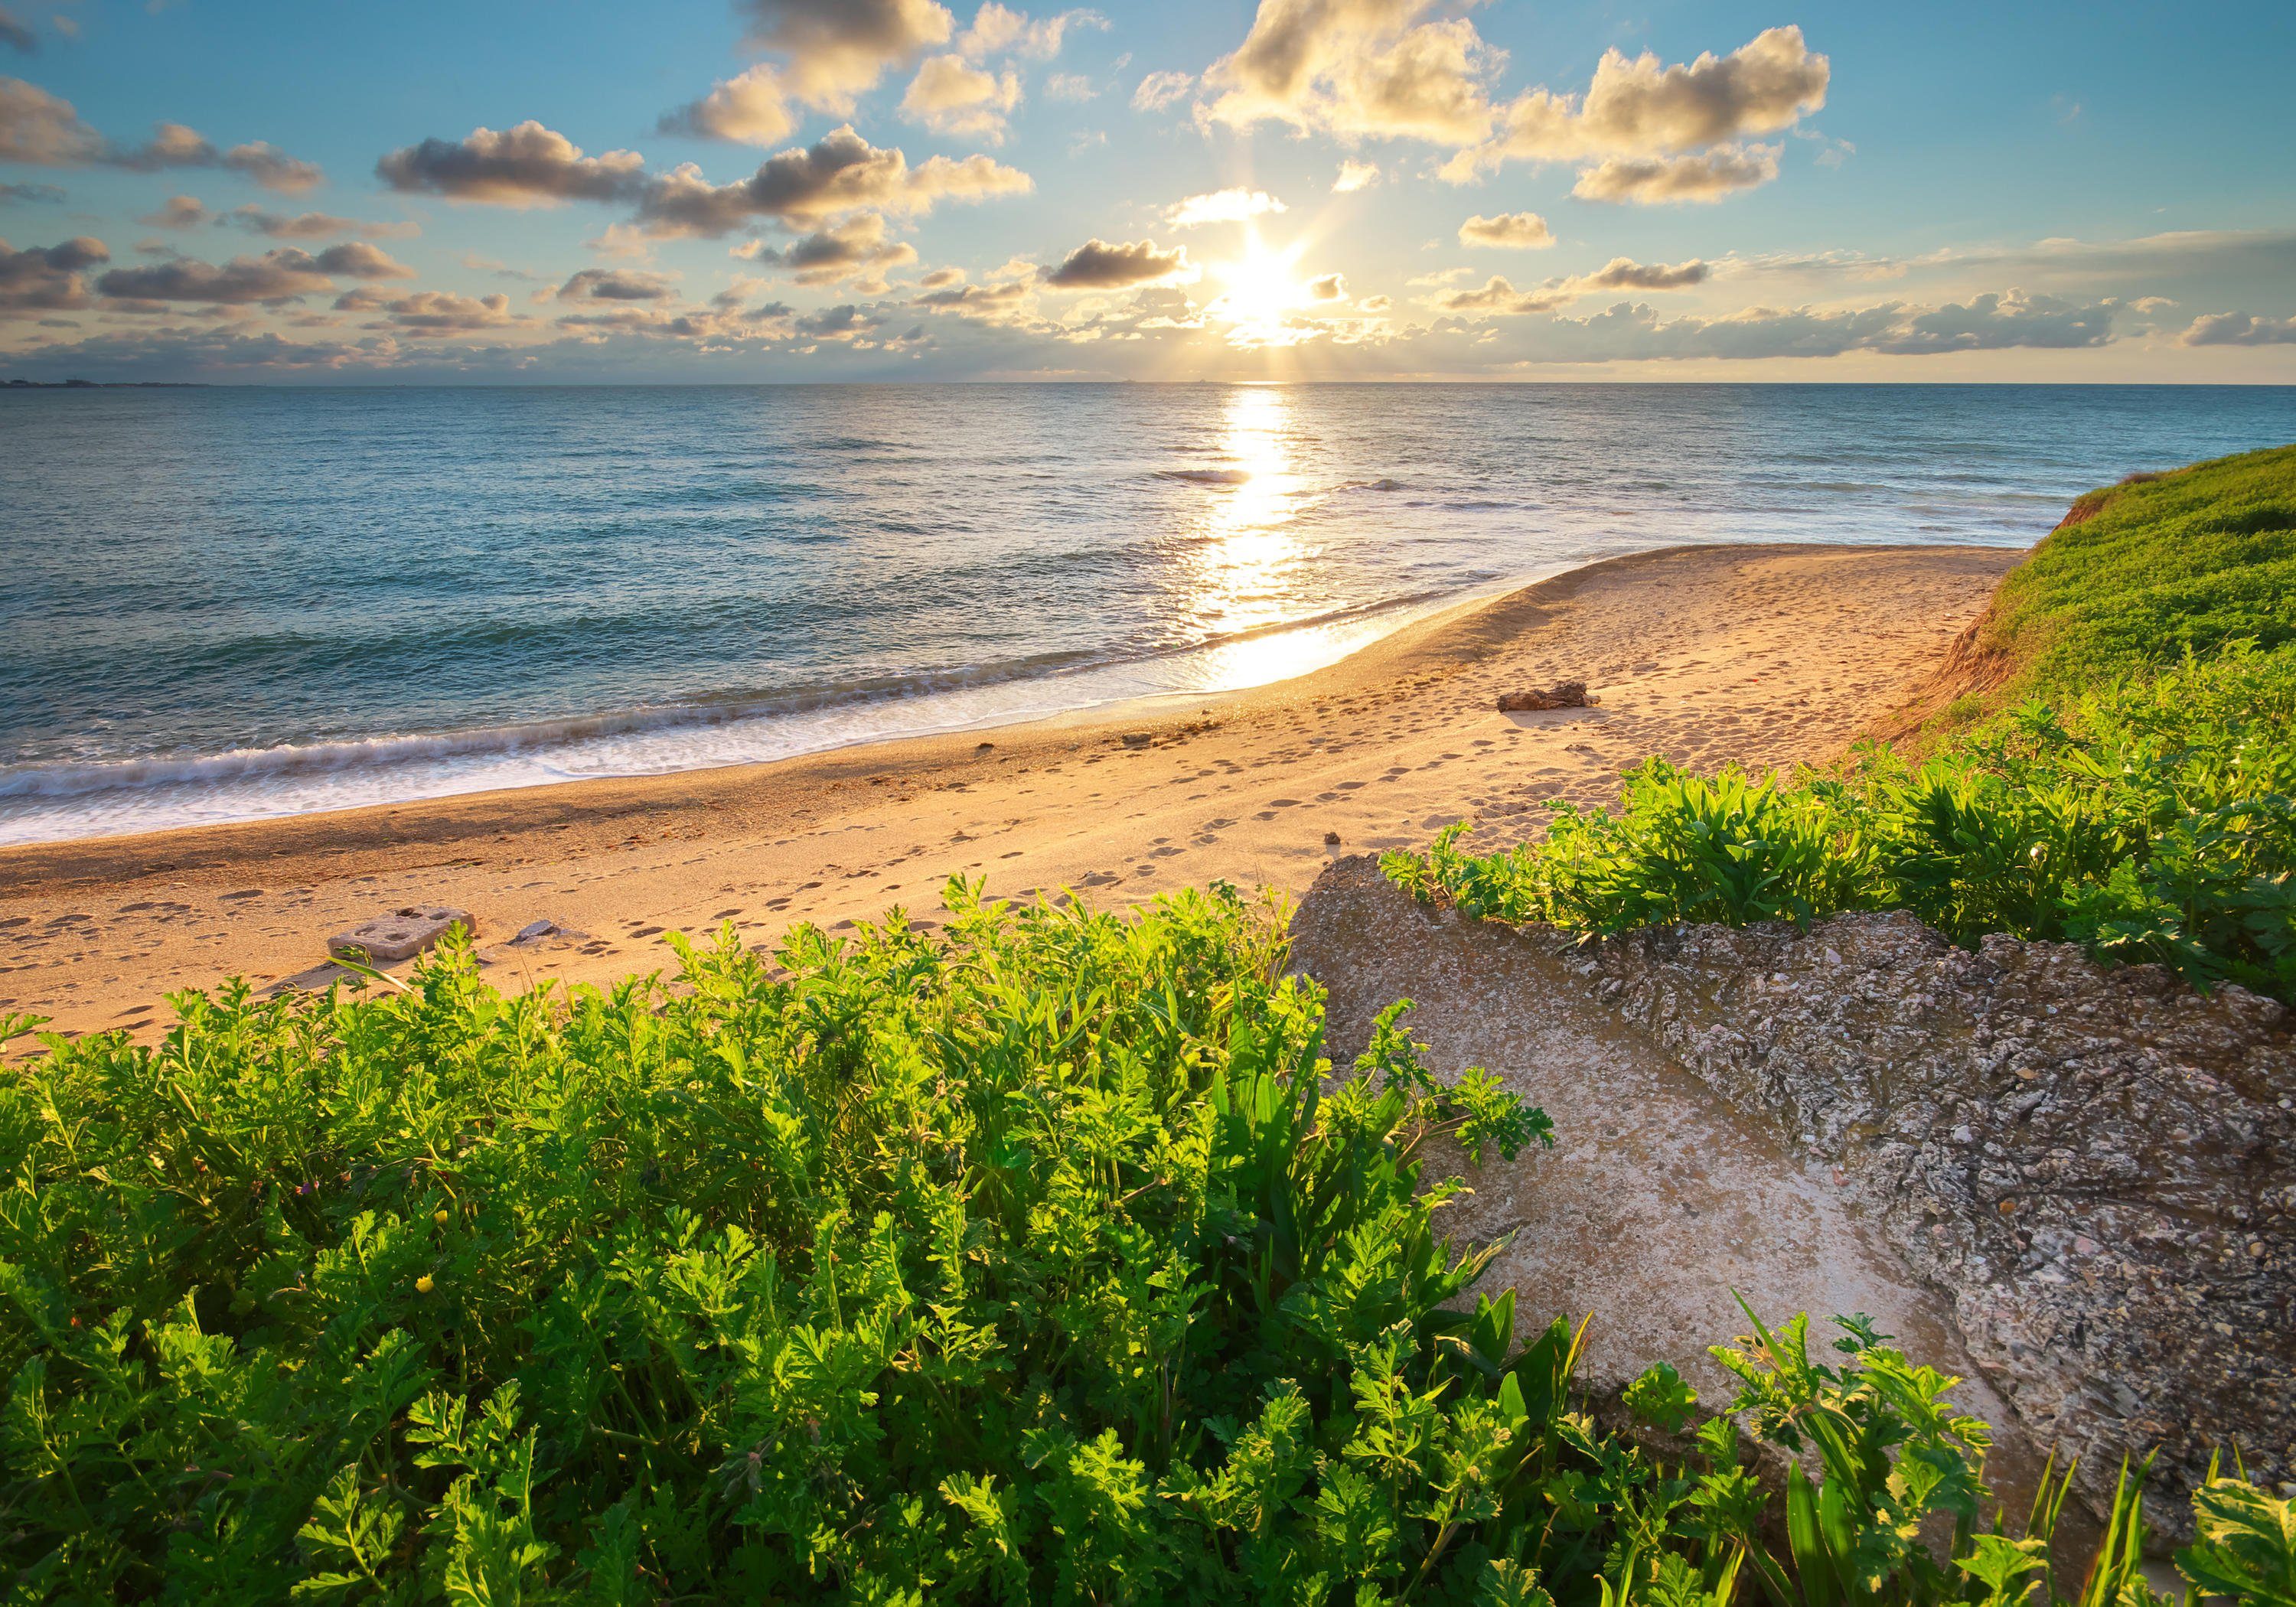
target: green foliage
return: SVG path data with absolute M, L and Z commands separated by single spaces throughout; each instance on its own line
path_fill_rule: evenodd
M 731 941 L 685 956 L 679 982 L 502 998 L 456 947 L 421 967 L 409 991 L 299 1001 L 186 996 L 163 1045 L 59 1038 L 0 1078 L 1 1563 L 14 1602 L 617 1603 L 685 1601 L 1660 1603 L 2023 1601 L 2047 1535 L 2005 1539 L 1981 1523 L 1983 1427 L 1944 1404 L 1949 1385 L 1853 1321 L 1841 1364 L 1810 1363 L 1800 1319 L 1718 1352 L 1744 1386 L 1677 1465 L 1596 1428 L 1570 1388 L 1584 1328 L 1515 1329 L 1515 1293 L 1474 1293 L 1491 1250 L 1458 1251 L 1436 1229 L 1459 1185 L 1422 1173 L 1432 1137 L 1513 1156 L 1549 1129 L 1486 1076 L 1439 1084 L 1391 1009 L 1349 1075 L 1330 1077 L 1316 986 L 1287 976 L 1280 927 L 1229 890 L 1175 897 L 1134 920 L 986 905 L 958 882 L 945 937 L 894 920 L 845 944 L 801 928 L 768 968 Z M 2210 1589 L 2263 1603 L 2286 1580 L 2286 1508 L 2229 1481 L 2211 1488 L 2192 1568 Z M 1739 1418 L 1775 1447 L 1811 1452 L 1818 1480 L 1790 1475 L 1782 1525 L 1740 1442 Z M 1628 1392 L 1644 1420 L 1685 1428 L 1696 1398 L 1665 1367 Z
M 1444 895 L 1473 914 L 1607 934 L 1652 923 L 1809 919 L 1842 910 L 1905 908 L 1963 943 L 1996 932 L 2084 944 L 2102 958 L 2164 963 L 2203 987 L 2228 980 L 2296 1003 L 2296 644 L 2267 652 L 2236 643 L 2209 660 L 2189 660 L 2154 677 L 2103 687 L 2059 712 L 2038 701 L 2021 706 L 1915 763 L 1882 746 L 1863 747 L 1838 774 L 1753 781 L 1734 771 L 1699 778 L 1655 758 L 1628 775 L 1620 811 L 1563 808 L 1544 841 L 1474 857 L 1456 847 L 1463 825 L 1445 829 L 1424 855 L 1391 852 L 1382 862 L 1391 880 L 1424 899 Z
M 2077 504 L 2075 520 L 2051 535 L 2004 580 L 1985 627 L 1986 644 L 2007 652 L 2018 667 L 2010 695 L 2057 697 L 2249 640 L 2267 650 L 2296 639 L 2296 446 L 2234 455 L 2091 493 Z

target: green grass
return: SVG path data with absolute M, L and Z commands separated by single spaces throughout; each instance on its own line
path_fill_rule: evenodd
M 2065 700 L 2105 684 L 2174 664 L 2188 652 L 2205 659 L 2243 638 L 2268 650 L 2296 638 L 2296 446 L 2236 455 L 2088 493 L 2075 504 L 2073 521 L 2044 540 L 2003 582 L 1982 630 L 1986 644 L 2008 653 L 2019 667 L 2006 695 Z
M 422 967 L 411 990 L 294 1002 L 187 996 L 163 1045 L 54 1038 L 0 1078 L 1 1565 L 12 1603 L 1193 1602 L 1827 1607 L 1886 1602 L 2147 1607 L 2133 1480 L 2095 1569 L 2052 1568 L 2061 1480 L 2004 1532 L 1983 1487 L 1985 1426 L 1951 1407 L 1943 1379 L 1853 1318 L 1817 1358 L 1800 1317 L 1716 1350 L 1742 1388 L 1709 1420 L 1671 1368 L 1653 1368 L 1626 1401 L 1666 1453 L 1596 1426 L 1570 1382 L 1584 1331 L 1475 1292 L 1489 1251 L 1454 1248 L 1439 1227 L 1457 1185 L 1423 1174 L 1429 1144 L 1535 1160 L 1548 1124 L 1480 1073 L 1440 1087 L 1391 1010 L 1350 1074 L 1326 1079 L 1319 990 L 1286 976 L 1281 924 L 1228 890 L 1178 896 L 1133 919 L 980 905 L 958 884 L 945 937 L 890 924 L 845 944 L 801 928 L 769 968 L 732 943 L 688 956 L 680 985 L 500 997 L 456 949 Z M 2242 1602 L 2273 1602 L 2296 1566 L 2290 1507 L 2228 1476 L 2203 1488 L 2187 1576 Z M 1808 1453 L 1779 1491 L 1751 1478 L 1745 1454 L 1758 1441 Z
M 1991 933 L 2080 943 L 2107 960 L 2165 963 L 2203 988 L 2231 981 L 2296 1003 L 2296 447 L 2227 459 L 2095 494 L 2096 512 L 2054 533 L 2006 578 L 1980 628 L 1983 645 L 2010 656 L 2009 674 L 1991 697 L 1957 700 L 1920 757 L 1869 743 L 1833 771 L 1792 776 L 1694 775 L 1654 758 L 1629 775 L 1619 810 L 1560 808 L 1546 839 L 1480 857 L 1459 852 L 1455 826 L 1423 854 L 1389 854 L 1384 868 L 1400 886 L 1493 918 L 1606 934 L 1662 922 L 1809 919 L 1846 910 L 1906 909 L 1964 944 Z

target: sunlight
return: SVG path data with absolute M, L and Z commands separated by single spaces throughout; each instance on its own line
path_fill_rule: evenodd
M 1288 441 L 1292 423 L 1291 398 L 1281 386 L 1239 386 L 1229 393 L 1221 444 L 1225 462 L 1247 476 L 1218 500 L 1209 517 L 1208 541 L 1196 565 L 1194 609 L 1208 635 L 1221 635 L 1269 629 L 1309 611 L 1300 593 L 1309 578 L 1303 572 L 1311 557 L 1292 529 L 1304 498 L 1306 484 L 1292 464 Z M 1228 642 L 1210 654 L 1206 668 L 1210 685 L 1254 685 L 1304 671 L 1316 644 L 1290 631 L 1275 630 Z
M 1215 268 L 1225 288 L 1206 310 L 1210 317 L 1227 324 L 1226 338 L 1232 346 L 1250 347 L 1293 345 L 1308 335 L 1294 325 L 1292 315 L 1308 302 L 1308 288 L 1297 275 L 1295 265 L 1306 244 L 1304 239 L 1279 251 L 1267 247 L 1255 230 L 1248 233 L 1242 258 Z

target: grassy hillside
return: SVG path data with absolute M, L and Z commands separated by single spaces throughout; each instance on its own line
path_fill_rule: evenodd
M 1791 777 L 1691 775 L 1654 758 L 1630 775 L 1619 811 L 1561 809 L 1544 840 L 1480 858 L 1458 853 L 1455 827 L 1423 855 L 1390 854 L 1385 866 L 1399 885 L 1495 918 L 1604 932 L 1659 922 L 1808 919 L 1843 910 L 1906 908 L 1963 942 L 1997 932 L 2085 944 L 2103 958 L 2165 963 L 2204 987 L 2229 980 L 2296 1003 L 2296 447 L 2229 458 L 2091 494 L 2002 586 L 1948 673 L 1970 689 L 1915 749 L 1868 744 L 1834 772 Z
M 2051 1571 L 2058 1486 L 2001 1534 L 1981 1481 L 1985 1430 L 1941 1398 L 1949 1385 L 1853 1318 L 1819 1361 L 1800 1318 L 1716 1352 L 1743 1383 L 1734 1406 L 1662 1456 L 1584 1416 L 1570 1382 L 1581 1331 L 1471 1295 L 1486 1262 L 1439 1236 L 1449 1185 L 1421 1174 L 1431 1137 L 1508 1154 L 1545 1136 L 1546 1121 L 1479 1074 L 1439 1089 L 1391 1018 L 1349 1076 L 1326 1086 L 1316 988 L 1286 979 L 1281 926 L 1228 891 L 1180 897 L 1135 920 L 980 906 L 959 886 L 947 937 L 867 929 L 851 947 L 801 929 L 769 971 L 734 944 L 689 959 L 683 987 L 501 998 L 450 952 L 405 992 L 299 1003 L 190 998 L 163 1048 L 60 1038 L 0 1078 L 0 1356 L 6 1368 L 0 1552 L 12 1601 L 300 1603 L 1423 1603 L 1586 1607 L 1963 1603 L 2150 1607 L 2128 1498 L 2094 1573 Z M 2296 1565 L 2288 1506 L 2229 1477 L 2199 1492 L 2201 1540 L 2182 1564 L 2214 1593 L 2262 1603 Z M 1688 1429 L 1695 1397 L 1663 1366 L 1627 1392 L 1645 1435 Z M 1818 1477 L 1766 1489 L 1741 1455 L 1758 1439 L 1812 1453 Z
M 2296 638 L 2296 446 L 2218 459 L 2088 493 L 2076 502 L 2064 522 L 2005 579 L 1980 628 L 1987 645 L 2006 655 L 2015 668 L 2004 691 L 2010 696 L 2078 697 L 2110 681 L 2167 666 L 2188 653 L 2210 658 L 2243 638 L 2268 650 Z

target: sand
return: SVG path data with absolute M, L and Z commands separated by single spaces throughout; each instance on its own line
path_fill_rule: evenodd
M 242 976 L 259 989 L 325 983 L 325 937 L 371 915 L 419 901 L 472 910 L 490 980 L 510 988 L 676 968 L 664 933 L 705 934 L 730 921 L 745 941 L 768 944 L 800 920 L 837 929 L 897 906 L 930 920 L 948 876 L 982 877 L 995 898 L 1061 890 L 1112 907 L 1218 878 L 1300 894 L 1334 855 L 1420 844 L 1439 825 L 1472 816 L 1481 842 L 1515 840 L 1541 824 L 1546 799 L 1596 803 L 1616 798 L 1621 771 L 1652 752 L 1702 767 L 1826 763 L 1887 713 L 1976 614 L 2020 551 L 1989 548 L 1741 545 L 1675 548 L 1611 561 L 1423 620 L 1324 670 L 1242 693 L 1173 700 L 982 732 L 865 746 L 767 765 L 504 791 L 243 824 L 0 849 L 0 1012 L 33 1011 L 73 1034 L 124 1028 L 150 1037 L 168 1017 L 164 994 Z M 1502 715 L 1499 693 L 1569 678 L 1590 682 L 1599 708 Z M 563 931 L 529 944 L 505 941 L 539 920 Z

